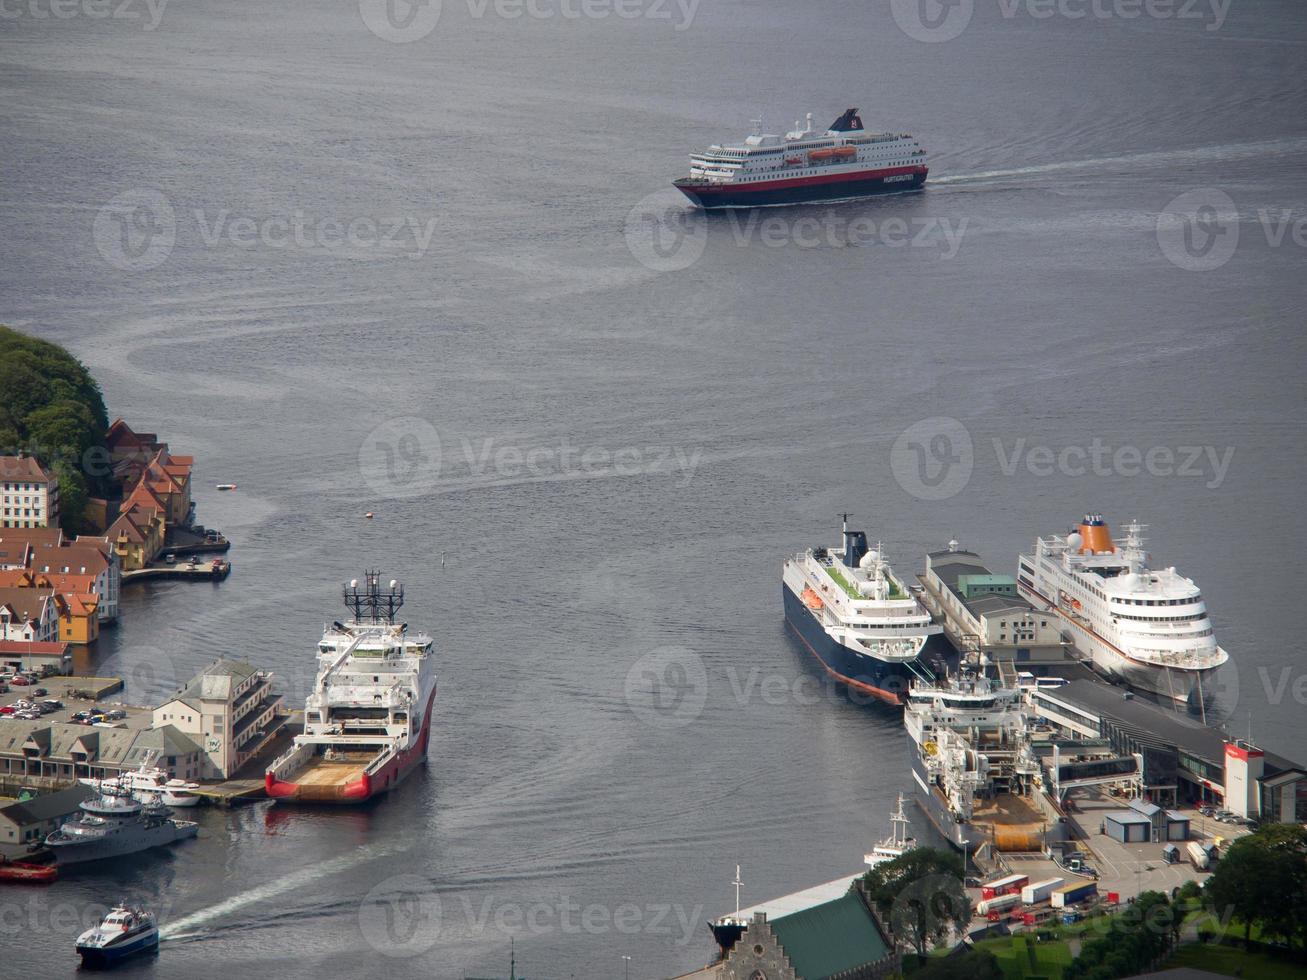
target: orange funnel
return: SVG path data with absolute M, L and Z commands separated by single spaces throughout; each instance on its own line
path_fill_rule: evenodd
M 1112 541 L 1109 529 L 1101 515 L 1086 515 L 1078 529 L 1081 539 L 1080 554 L 1093 554 L 1114 553 L 1116 549 Z

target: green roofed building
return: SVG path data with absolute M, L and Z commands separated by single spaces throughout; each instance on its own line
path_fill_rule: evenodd
M 900 969 L 900 959 L 865 902 L 855 891 L 839 898 L 768 921 L 765 913 L 756 913 L 721 965 L 719 976 L 722 980 L 871 980 L 892 975 Z

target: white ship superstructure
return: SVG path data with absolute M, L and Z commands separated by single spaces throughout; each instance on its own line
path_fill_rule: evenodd
M 1020 556 L 1017 588 L 1031 601 L 1058 614 L 1078 651 L 1103 673 L 1141 689 L 1194 706 L 1209 702 L 1213 693 L 1212 676 L 1230 657 L 1217 644 L 1200 588 L 1173 568 L 1150 569 L 1143 546 L 1142 527 L 1136 522 L 1126 526 L 1124 544 L 1117 548 L 1101 515 L 1092 514 L 1068 535 L 1036 539 L 1034 554 Z
M 318 669 L 313 689 L 306 701 L 303 733 L 296 736 L 291 749 L 268 768 L 264 785 L 270 797 L 311 802 L 357 803 L 393 788 L 426 757 L 430 717 L 437 687 L 432 638 L 425 634 L 409 634 L 407 625 L 394 622 L 403 600 L 403 587 L 392 581 L 387 591 L 380 586 L 377 572 L 369 571 L 362 589 L 356 579 L 345 588 L 345 601 L 354 614 L 350 621 L 327 626 L 317 649 Z
M 917 662 L 928 639 L 941 631 L 919 599 L 893 571 L 881 547 L 869 548 L 864 531 L 849 531 L 845 521 L 842 549 L 816 547 L 784 560 L 782 574 L 786 616 L 800 638 L 831 675 L 854 688 L 897 704 L 907 692 L 909 678 L 926 679 L 930 673 Z
M 783 136 L 761 132 L 761 120 L 755 122 L 755 131 L 740 143 L 713 146 L 690 157 L 690 173 L 673 184 L 700 207 L 708 208 L 764 206 L 858 197 L 920 188 L 927 176 L 926 152 L 910 134 L 867 132 L 857 108 L 847 110 L 826 131 L 814 131 L 810 112 L 804 128 L 796 121 L 794 129 Z

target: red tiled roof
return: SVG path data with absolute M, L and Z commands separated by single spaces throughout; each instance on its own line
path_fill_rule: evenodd
M 22 456 L 0 456 L 0 483 L 12 481 L 47 483 L 52 479 L 36 458 L 28 455 Z
M 107 535 L 115 540 L 124 535 L 129 541 L 144 542 L 145 535 L 139 526 L 133 522 L 129 514 L 123 514 L 108 529 Z
M 36 588 L 14 588 L 0 588 L 0 607 L 8 606 L 14 615 L 21 617 L 26 621 L 38 619 L 44 602 L 53 599 L 57 600 L 52 590 Z
M 48 568 L 51 574 L 62 574 L 64 568 L 68 568 L 70 573 L 97 576 L 108 568 L 108 560 L 98 548 L 68 546 L 61 548 L 42 548 L 33 556 L 32 567 L 43 572 Z
M 63 642 L 0 640 L 0 654 L 24 654 L 29 653 L 37 655 L 62 655 L 67 652 L 68 644 Z

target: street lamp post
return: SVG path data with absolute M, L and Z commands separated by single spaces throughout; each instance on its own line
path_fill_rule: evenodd
M 629 971 L 631 958 L 628 954 L 621 957 L 624 962 L 624 972 L 626 980 L 629 980 Z

